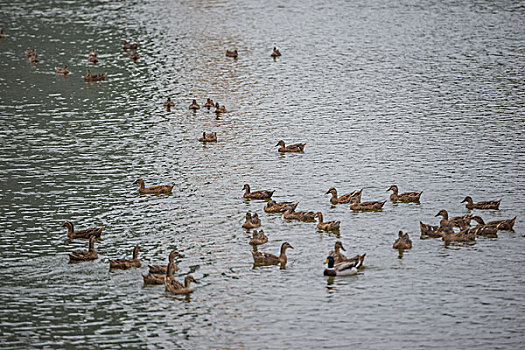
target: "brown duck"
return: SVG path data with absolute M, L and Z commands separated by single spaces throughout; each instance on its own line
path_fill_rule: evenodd
M 265 235 L 263 230 L 260 230 L 258 233 L 257 230 L 254 230 L 252 234 L 252 237 L 249 242 L 250 245 L 259 245 L 264 244 L 268 242 L 268 237 Z
M 284 213 L 284 218 L 288 220 L 296 220 L 300 221 L 309 222 L 315 221 L 315 216 L 316 218 L 317 213 L 312 211 L 300 211 L 296 212 L 295 210 L 291 210 L 291 208 L 288 208 Z
M 174 185 L 159 185 L 147 187 L 145 187 L 145 183 L 143 179 L 139 178 L 133 183 L 135 184 L 139 184 L 139 194 L 171 194 L 173 189 Z
M 264 211 L 268 213 L 284 213 L 288 208 L 292 209 L 292 211 L 296 209 L 298 203 L 288 202 L 284 202 L 278 203 L 272 200 L 269 200 L 265 206 Z
M 91 71 L 88 69 L 86 76 L 84 76 L 84 80 L 88 82 L 99 81 L 105 80 L 108 74 L 107 72 L 96 74 L 91 74 Z
M 281 55 L 280 51 L 275 47 L 274 46 L 273 51 L 271 54 L 271 57 L 280 57 Z
M 497 238 L 498 236 L 497 232 L 502 225 L 501 223 L 495 224 L 486 224 L 483 219 L 479 216 L 474 216 L 471 218 L 477 222 L 478 222 L 477 226 L 471 228 L 467 226 L 468 227 L 461 227 L 463 231 L 464 230 L 468 229 L 472 231 L 478 236 L 483 236 L 489 238 Z
M 203 132 L 202 137 L 199 138 L 199 141 L 202 142 L 206 143 L 207 142 L 217 142 L 217 133 L 215 132 L 209 133 Z
M 255 264 L 266 265 L 273 265 L 282 264 L 283 267 L 287 263 L 286 249 L 291 248 L 289 249 L 294 249 L 288 242 L 284 242 L 281 246 L 280 255 L 278 256 L 272 254 L 252 251 L 252 254 Z
M 299 153 L 304 152 L 304 148 L 306 144 L 307 143 L 302 143 L 294 144 L 286 146 L 283 140 L 279 140 L 276 146 L 280 146 L 278 150 L 278 152 L 288 152 Z
M 250 185 L 246 184 L 242 187 L 245 192 L 243 195 L 244 198 L 253 199 L 270 199 L 275 191 L 263 190 L 262 190 L 251 192 Z
M 212 99 L 208 98 L 207 97 L 207 102 L 202 106 L 209 109 L 212 107 L 214 107 L 214 103 Z
M 318 230 L 331 231 L 339 231 L 340 229 L 340 221 L 332 221 L 324 222 L 323 219 L 323 215 L 321 212 L 317 212 L 316 215 L 319 221 L 317 225 Z
M 357 255 L 351 258 L 347 258 L 345 255 L 340 252 L 340 250 L 346 251 L 344 247 L 343 246 L 341 241 L 337 241 L 335 244 L 334 251 L 330 251 L 328 255 L 334 257 L 334 263 L 337 264 L 342 262 L 353 261 L 357 263 L 357 261 L 361 259 L 363 261 L 366 255 L 366 253 L 362 255 Z
M 219 114 L 223 113 L 227 113 L 227 111 L 224 105 L 223 106 L 219 106 L 219 105 L 218 101 L 215 105 L 215 109 L 216 108 L 214 112 L 215 113 Z
M 198 284 L 200 282 L 198 282 L 190 275 L 186 276 L 184 280 L 184 284 L 181 283 L 177 281 L 172 277 L 166 279 L 165 285 L 165 289 L 166 291 L 176 295 L 182 295 L 189 294 L 194 292 L 194 290 L 190 288 L 190 283 L 194 283 Z
M 246 217 L 245 222 L 242 226 L 242 228 L 246 229 L 250 229 L 259 227 L 261 226 L 261 222 L 259 218 L 257 213 L 252 214 L 248 212 L 247 214 L 246 212 Z
M 393 191 L 393 192 L 390 196 L 391 201 L 408 202 L 414 202 L 418 203 L 420 201 L 420 197 L 423 191 L 419 192 L 407 192 L 399 194 L 398 193 L 398 189 L 397 185 L 391 185 L 387 192 L 389 191 Z
M 167 271 L 167 267 L 170 263 L 173 264 L 172 268 L 173 272 L 177 271 L 178 267 L 174 261 L 175 257 L 180 256 L 177 251 L 173 250 L 169 255 L 168 260 L 168 265 L 149 265 L 149 273 L 146 275 L 142 274 L 144 282 L 144 284 L 152 284 L 156 285 L 165 284 L 166 275 Z
M 446 242 L 468 242 L 475 241 L 476 237 L 476 233 L 474 231 L 467 228 L 459 232 L 451 231 L 453 230 L 443 231 L 442 240 Z
M 412 242 L 409 237 L 408 233 L 404 233 L 401 231 L 399 231 L 397 240 L 395 241 L 393 245 L 393 249 L 411 249 L 412 247 Z
M 135 246 L 133 250 L 133 257 L 131 260 L 127 259 L 121 259 L 111 260 L 109 261 L 110 267 L 110 269 L 128 269 L 132 267 L 141 267 L 141 264 L 138 258 L 138 254 L 140 250 L 139 246 Z
M 515 215 L 515 217 L 511 219 L 501 220 L 497 220 L 488 222 L 487 225 L 497 225 L 501 224 L 499 227 L 500 230 L 508 230 L 512 231 L 513 229 L 513 227 L 517 217 Z
M 100 238 L 102 233 L 103 227 L 97 228 L 91 228 L 78 231 L 74 231 L 74 227 L 72 222 L 68 221 L 63 224 L 62 227 L 64 227 L 68 229 L 68 231 L 67 235 L 69 239 L 82 238 L 89 238 L 92 236 L 97 237 L 95 238 Z
M 175 103 L 170 99 L 172 98 L 168 97 L 166 102 L 164 102 L 163 106 L 166 107 L 171 107 L 175 106 Z
M 68 70 L 66 65 L 64 65 L 63 68 L 59 67 L 55 67 L 55 73 L 60 74 L 66 75 L 70 73 L 70 71 Z
M 350 209 L 353 210 L 358 211 L 356 210 L 365 211 L 378 211 L 382 210 L 383 205 L 387 202 L 385 201 L 382 202 L 378 201 L 373 201 L 361 202 L 356 198 L 355 197 L 351 199 Z
M 132 51 L 129 57 L 131 60 L 136 61 L 140 58 L 140 57 L 136 51 L 134 51 L 136 50 Z
M 226 50 L 226 56 L 229 57 L 237 58 L 238 57 L 238 53 L 236 48 L 235 50 L 231 51 L 230 50 Z
M 79 250 L 71 253 L 69 255 L 70 262 L 81 261 L 87 261 L 94 260 L 98 258 L 98 255 L 95 249 L 94 244 L 96 238 L 95 236 L 91 236 L 89 240 L 89 247 L 88 251 Z
M 126 40 L 122 40 L 123 44 L 123 50 L 126 50 L 131 49 L 136 50 L 138 48 L 138 44 L 134 43 L 136 44 L 128 44 Z
M 96 56 L 90 56 L 92 55 L 88 56 L 88 61 L 92 63 L 96 63 L 94 64 L 98 63 L 99 60 L 98 59 Z
M 467 202 L 466 207 L 466 208 L 470 210 L 473 209 L 494 209 L 498 210 L 501 202 L 501 199 L 497 201 L 486 201 L 474 203 L 471 197 L 467 196 L 461 203 Z
M 338 197 L 337 190 L 333 187 L 326 192 L 326 194 L 331 194 L 332 196 L 330 199 L 331 204 L 335 205 L 340 204 L 345 204 L 350 203 L 352 198 L 356 198 L 360 203 L 363 189 L 346 194 L 342 195 L 343 196 Z
M 191 102 L 193 103 L 189 105 L 189 109 L 194 111 L 200 109 L 200 107 L 195 99 Z

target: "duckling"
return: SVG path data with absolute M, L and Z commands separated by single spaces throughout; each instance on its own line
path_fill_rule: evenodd
M 487 225 L 496 225 L 501 224 L 499 227 L 500 230 L 508 230 L 512 231 L 513 229 L 514 224 L 516 220 L 517 216 L 515 216 L 515 217 L 511 219 L 501 220 L 497 220 L 488 222 Z
M 470 210 L 475 209 L 492 209 L 499 210 L 499 206 L 501 202 L 501 199 L 497 201 L 487 201 L 474 203 L 471 197 L 467 196 L 461 203 L 467 202 L 466 207 L 466 208 Z
M 248 212 L 247 214 L 246 212 L 246 220 L 245 222 L 242 226 L 242 228 L 246 229 L 250 230 L 248 229 L 256 228 L 261 226 L 261 222 L 259 218 L 258 217 L 257 213 L 254 213 L 253 216 Z
M 300 211 L 296 212 L 295 210 L 291 210 L 291 208 L 288 208 L 284 213 L 284 218 L 288 220 L 296 220 L 300 221 L 309 222 L 315 221 L 316 213 L 312 211 Z
M 55 73 L 66 75 L 70 73 L 70 71 L 68 70 L 66 65 L 64 65 L 63 68 L 59 67 L 55 67 Z
M 334 265 L 335 261 L 334 256 L 328 256 L 326 261 L 325 261 L 328 265 L 323 274 L 326 276 L 345 276 L 356 275 L 358 272 L 358 270 L 362 263 L 364 258 L 360 258 L 356 261 L 344 261 Z
M 75 231 L 74 228 L 73 223 L 69 221 L 67 221 L 61 226 L 68 229 L 68 231 L 67 235 L 69 239 L 80 238 L 89 238 L 92 236 L 99 238 L 101 237 L 101 233 L 103 229 L 103 227 L 97 228 L 91 228 L 78 231 Z
M 191 103 L 189 107 L 190 110 L 195 110 L 193 111 L 200 109 L 200 107 L 195 99 L 192 101 L 192 105 Z
M 275 47 L 274 46 L 273 51 L 271 54 L 271 57 L 280 57 L 281 55 L 280 51 Z
M 171 194 L 174 186 L 174 184 L 170 185 L 158 185 L 147 187 L 145 187 L 145 183 L 143 179 L 139 178 L 133 183 L 135 184 L 139 184 L 139 194 Z
M 98 254 L 96 250 L 95 249 L 94 244 L 96 237 L 92 235 L 89 239 L 89 247 L 88 251 L 79 250 L 77 251 L 71 252 L 69 255 L 70 262 L 79 261 L 89 261 L 94 260 L 98 258 Z
M 185 277 L 184 281 L 184 285 L 177 281 L 172 277 L 166 278 L 165 286 L 165 290 L 173 294 L 180 295 L 193 293 L 193 291 L 190 287 L 190 283 L 194 283 L 198 284 L 198 282 L 190 275 Z
M 356 198 L 355 197 L 351 199 L 350 209 L 352 210 L 371 211 L 378 211 L 382 210 L 383 205 L 387 202 L 385 201 L 381 202 L 379 201 L 375 201 L 361 202 Z
M 219 105 L 218 101 L 215 105 L 215 109 L 214 113 L 218 114 L 225 113 L 227 112 L 225 106 L 223 105 L 224 106 L 219 106 Z
M 149 273 L 146 275 L 142 274 L 144 282 L 144 284 L 155 284 L 153 285 L 165 284 L 166 275 L 167 271 L 167 265 L 148 265 L 149 269 Z M 174 262 L 175 257 L 181 255 L 177 251 L 173 250 L 169 255 L 168 260 L 168 264 L 173 264 L 172 268 L 173 272 L 178 271 L 178 266 Z
M 253 235 L 249 242 L 250 245 L 259 245 L 264 244 L 268 242 L 268 237 L 265 235 L 263 230 L 260 230 L 258 233 L 257 230 L 254 230 L 252 234 Z
M 346 194 L 342 195 L 343 196 L 338 197 L 337 192 L 337 190 L 333 187 L 326 192 L 326 194 L 331 194 L 332 196 L 330 199 L 331 204 L 333 205 L 350 203 L 351 199 L 356 198 L 360 203 L 363 189 Z
M 391 201 L 408 202 L 414 202 L 419 203 L 422 192 L 408 192 L 400 194 L 398 194 L 398 189 L 397 185 L 391 185 L 387 192 L 389 191 L 393 191 L 394 192 L 390 196 Z
M 251 193 L 250 187 L 248 184 L 244 184 L 243 189 L 245 191 L 243 195 L 243 198 L 254 199 L 270 199 L 275 191 L 264 190 L 260 190 L 252 192 Z
M 280 264 L 284 267 L 287 261 L 287 257 L 285 252 L 287 248 L 294 249 L 288 242 L 284 242 L 281 246 L 280 255 L 278 256 L 272 254 L 252 251 L 252 254 L 255 264 L 266 265 L 275 265 Z
M 200 137 L 199 140 L 201 142 L 205 142 L 203 143 L 210 142 L 217 142 L 217 133 L 215 132 L 209 133 L 203 132 L 201 139 Z
M 209 109 L 212 107 L 214 107 L 214 103 L 212 99 L 208 98 L 207 97 L 207 102 L 202 106 Z
M 238 57 L 238 53 L 236 48 L 235 50 L 232 51 L 226 50 L 226 56 L 229 57 L 237 58 Z
M 88 61 L 92 63 L 96 63 L 94 64 L 98 63 L 99 60 L 98 59 L 96 56 L 88 56 Z
M 295 210 L 298 204 L 299 203 L 287 202 L 278 203 L 273 200 L 269 200 L 265 206 L 264 211 L 268 213 L 284 213 L 289 207 L 293 211 Z
M 128 269 L 132 267 L 141 267 L 141 264 L 138 258 L 138 254 L 140 250 L 139 246 L 135 246 L 133 250 L 133 256 L 132 260 L 126 259 L 121 259 L 111 260 L 109 261 L 110 267 L 110 269 Z
M 339 231 L 340 227 L 340 221 L 335 221 L 323 222 L 323 215 L 321 212 L 317 212 L 316 215 L 319 221 L 317 225 L 318 230 L 333 231 Z
M 281 140 L 274 146 L 280 146 L 278 150 L 278 152 L 288 152 L 299 153 L 304 152 L 305 143 L 294 144 L 287 146 L 285 146 L 285 144 L 283 140 Z
M 175 106 L 175 103 L 170 99 L 172 98 L 168 97 L 166 102 L 164 102 L 163 106 L 166 107 L 171 107 Z
M 0 39 L 6 39 L 7 35 L 5 33 L 5 28 L 1 28 L 0 31 Z
M 136 49 L 138 48 L 138 44 L 128 44 L 126 40 L 122 40 L 123 44 L 123 50 L 127 51 L 129 49 Z
M 129 58 L 134 61 L 136 61 L 141 57 L 138 54 L 135 50 L 133 50 L 130 55 Z
M 412 247 L 412 242 L 409 237 L 408 233 L 404 233 L 400 230 L 398 234 L 398 239 L 394 242 L 393 247 L 393 249 L 411 249 Z
M 334 251 L 330 251 L 328 255 L 334 257 L 334 261 L 336 265 L 337 264 L 346 261 L 352 261 L 356 262 L 360 259 L 364 260 L 366 253 L 362 255 L 357 255 L 351 258 L 346 257 L 345 255 L 340 252 L 340 250 L 346 251 L 344 247 L 343 246 L 341 241 L 337 241 L 335 244 Z

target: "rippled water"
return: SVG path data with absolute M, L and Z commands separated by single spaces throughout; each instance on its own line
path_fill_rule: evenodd
M 519 2 L 339 1 L 328 4 L 312 1 L 278 2 L 224 1 L 97 1 L 12 1 L 0 3 L 0 25 L 7 28 L 8 38 L 0 41 L 0 229 L 1 284 L 0 339 L 1 348 L 351 348 L 518 348 L 525 340 L 524 237 L 525 91 L 524 8 Z M 445 244 L 440 240 L 419 240 L 419 222 L 438 223 L 434 215 L 445 207 L 453 216 L 469 212 L 459 202 L 468 194 L 476 201 L 503 198 L 500 211 L 474 211 L 488 220 L 518 216 L 514 232 L 502 231 L 497 239 L 479 238 L 475 244 Z M 326 220 L 342 220 L 341 236 L 317 232 L 314 224 L 290 222 L 263 212 L 263 202 L 242 200 L 244 182 L 256 189 L 275 189 L 274 199 L 300 201 L 300 209 L 323 211 Z M 167 296 L 162 287 L 143 287 L 142 276 L 148 263 L 164 263 L 171 248 L 181 251 L 179 279 L 190 273 L 200 282 L 190 298 Z M 344 205 L 332 207 L 325 192 L 334 185 L 341 193 L 364 187 L 363 200 L 387 199 L 386 189 L 395 182 L 402 191 L 423 190 L 421 205 L 387 203 L 381 213 L 353 213 Z M 259 250 L 277 253 L 282 241 L 291 242 L 287 268 L 253 268 L 248 235 L 241 227 L 246 211 L 258 212 L 270 241 Z M 339 238 L 351 254 L 367 252 L 365 272 L 356 277 L 329 279 L 322 276 L 324 258 Z M 98 261 L 69 265 L 67 253 L 87 246 L 85 239 L 68 243 L 62 224 L 69 219 L 79 228 L 104 225 L 103 240 L 97 244 Z M 109 273 L 108 259 L 130 256 L 133 245 L 140 245 L 143 268 Z M 139 196 L 134 181 L 143 176 L 147 185 L 175 183 L 173 197 Z M 230 110 L 218 120 L 205 109 L 193 114 L 186 108 L 194 97 L 202 104 L 209 96 Z M 410 232 L 415 247 L 401 257 L 391 247 L 400 229 Z M 274 145 L 279 140 L 307 143 L 305 154 L 278 154 Z M 138 63 L 133 63 L 121 49 L 121 39 L 140 43 Z M 107 81 L 89 84 L 81 80 L 87 69 L 109 73 Z M 217 131 L 219 143 L 204 146 L 196 140 L 203 131 Z M 36 67 L 27 62 L 23 51 L 35 47 L 42 61 Z M 56 76 L 52 69 L 66 63 L 72 72 L 68 78 Z M 94 67 L 86 61 L 91 48 L 98 49 L 100 62 Z M 161 104 L 170 95 L 177 105 L 168 114 Z M 238 48 L 239 60 L 225 58 L 224 51 Z M 274 45 L 284 54 L 274 62 L 269 56 Z

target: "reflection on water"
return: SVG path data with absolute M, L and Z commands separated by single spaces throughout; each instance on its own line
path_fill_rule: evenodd
M 8 36 L 0 42 L 0 172 L 0 234 L 1 279 L 0 343 L 6 348 L 138 348 L 298 348 L 327 346 L 327 333 L 334 348 L 362 344 L 375 348 L 419 347 L 424 348 L 517 348 L 523 341 L 523 285 L 524 149 L 523 25 L 520 5 L 504 2 L 425 2 L 420 4 L 365 2 L 295 2 L 278 5 L 264 2 L 84 2 L 72 1 L 36 2 L 17 0 L 0 3 L 0 21 Z M 474 211 L 487 221 L 518 216 L 514 232 L 502 231 L 497 239 L 479 238 L 475 244 L 445 244 L 439 239 L 418 240 L 402 259 L 391 246 L 400 229 L 417 238 L 420 222 L 438 224 L 434 214 L 445 207 L 453 216 L 470 212 L 459 202 L 467 195 L 480 200 L 503 197 L 500 211 Z M 275 190 L 274 200 L 300 202 L 298 210 L 316 210 L 341 223 L 340 235 L 318 232 L 314 223 L 292 222 L 263 211 L 265 202 L 242 199 L 244 184 Z M 141 275 L 149 264 L 164 260 L 173 248 L 182 253 L 177 280 L 191 273 L 199 283 L 191 297 L 168 296 L 163 287 L 144 287 Z M 331 206 L 325 189 L 335 186 L 342 193 L 363 188 L 363 199 L 385 200 L 390 184 L 408 190 L 424 191 L 420 205 L 386 203 L 379 213 L 352 212 L 347 205 Z M 254 268 L 249 239 L 238 220 L 248 211 L 259 214 L 269 241 L 259 250 L 276 253 L 285 240 L 294 246 L 284 270 L 275 266 Z M 367 253 L 365 271 L 349 278 L 323 278 L 323 260 L 339 238 L 351 255 Z M 82 227 L 105 226 L 102 238 L 97 244 L 98 260 L 69 265 L 68 252 L 87 247 L 85 239 L 66 243 L 65 220 Z M 108 273 L 108 260 L 127 256 L 135 244 L 141 247 L 142 268 Z M 151 184 L 175 184 L 172 196 L 139 196 L 134 180 L 141 177 Z M 217 119 L 213 109 L 188 110 L 193 98 L 202 104 L 209 97 L 229 110 Z M 288 143 L 307 142 L 304 154 L 280 154 L 273 146 L 281 139 Z M 204 130 L 217 131 L 219 143 L 204 146 L 197 140 Z M 140 43 L 136 63 L 122 49 L 122 40 Z M 109 72 L 105 82 L 84 82 L 89 67 L 94 73 Z M 33 66 L 24 55 L 26 48 L 36 48 L 40 62 Z M 54 73 L 54 67 L 67 65 L 72 74 L 66 77 Z M 94 66 L 85 58 L 94 47 L 100 61 Z M 225 57 L 226 48 L 239 50 L 238 60 Z M 275 61 L 269 56 L 276 45 L 284 55 Z M 167 110 L 163 104 L 169 96 L 176 105 Z

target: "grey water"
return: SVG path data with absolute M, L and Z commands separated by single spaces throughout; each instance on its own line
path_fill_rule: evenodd
M 517 349 L 525 340 L 525 82 L 525 6 L 517 1 L 288 1 L 43 1 L 16 0 L 0 2 L 0 22 L 8 37 L 0 41 L 0 348 L 11 349 L 169 349 L 178 348 L 297 349 L 301 348 L 436 349 L 450 348 Z M 479 238 L 472 244 L 446 244 L 438 239 L 419 240 L 419 221 L 437 225 L 439 209 L 447 209 L 451 215 L 480 214 L 486 221 L 518 217 L 513 232 L 501 231 L 496 239 Z M 276 201 L 300 201 L 298 210 L 322 211 L 326 220 L 341 220 L 340 235 L 318 232 L 314 223 L 286 222 L 280 215 L 263 213 L 264 201 L 244 201 L 242 187 L 247 182 L 254 189 L 273 189 Z M 140 273 L 147 273 L 147 265 L 165 263 L 172 248 L 182 252 L 176 279 L 192 274 L 199 283 L 190 297 L 167 296 L 162 286 L 144 286 Z M 363 188 L 363 201 L 388 199 L 387 188 L 396 183 L 402 191 L 423 191 L 420 204 L 386 204 L 381 212 L 352 212 L 347 205 L 331 206 L 326 191 L 333 185 L 341 194 Z M 258 212 L 270 241 L 258 250 L 276 254 L 285 240 L 292 245 L 286 268 L 253 266 L 248 232 L 241 228 L 246 211 Z M 336 241 L 341 239 L 349 256 L 366 253 L 364 272 L 354 277 L 324 278 L 324 260 Z M 68 252 L 87 248 L 87 240 L 67 240 L 63 222 L 72 220 L 79 229 L 103 225 L 102 241 L 97 242 L 98 260 L 69 265 Z M 140 245 L 142 268 L 109 272 L 109 259 L 130 257 L 134 245 Z M 173 196 L 139 196 L 135 180 L 141 176 L 150 185 L 175 183 Z M 502 199 L 500 210 L 468 211 L 460 201 L 468 194 L 476 201 Z M 209 96 L 229 110 L 217 120 L 212 110 L 188 111 L 192 98 L 202 105 Z M 409 233 L 414 247 L 401 256 L 391 247 L 400 229 Z M 305 154 L 278 154 L 275 144 L 281 139 L 287 143 L 306 142 Z M 139 43 L 139 59 L 135 64 L 122 49 L 122 40 Z M 88 68 L 94 73 L 108 72 L 107 81 L 87 83 L 82 79 Z M 203 131 L 217 132 L 218 143 L 205 145 L 196 141 Z M 36 66 L 28 62 L 23 51 L 34 47 L 41 61 Z M 68 77 L 54 74 L 54 67 L 66 64 L 72 72 Z M 100 54 L 96 66 L 86 60 L 92 47 Z M 177 104 L 169 113 L 161 106 L 168 95 Z M 225 50 L 239 49 L 239 59 L 225 57 Z M 275 61 L 269 56 L 275 45 L 283 55 Z

